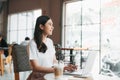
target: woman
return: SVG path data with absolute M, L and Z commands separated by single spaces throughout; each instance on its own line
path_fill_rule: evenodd
M 50 35 L 52 35 L 53 28 L 54 30 L 52 19 L 47 16 L 42 16 L 38 17 L 36 22 L 34 34 L 34 38 L 30 41 L 29 46 L 29 53 L 30 61 L 32 69 L 32 73 L 30 75 L 27 80 L 44 80 L 44 78 L 43 78 L 46 73 L 54 73 L 54 67 L 52 67 L 54 63 L 58 63 L 57 62 L 55 55 L 55 50 L 53 45 L 53 41 L 49 38 L 47 37 Z M 72 67 L 66 67 L 63 69 L 68 70 L 72 70 L 76 68 Z

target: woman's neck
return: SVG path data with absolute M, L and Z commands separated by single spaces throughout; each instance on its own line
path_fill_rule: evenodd
M 43 40 L 42 40 L 45 44 L 47 37 L 48 36 L 43 35 Z

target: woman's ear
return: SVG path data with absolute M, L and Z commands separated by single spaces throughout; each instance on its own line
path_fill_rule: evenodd
M 44 28 L 42 24 L 39 25 L 39 26 L 42 31 Z

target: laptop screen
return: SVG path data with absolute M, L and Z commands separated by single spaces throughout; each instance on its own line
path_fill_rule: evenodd
M 85 64 L 85 68 L 83 70 L 83 74 L 90 73 L 93 67 L 97 53 L 96 53 L 93 51 L 92 51 L 88 53 L 88 56 Z

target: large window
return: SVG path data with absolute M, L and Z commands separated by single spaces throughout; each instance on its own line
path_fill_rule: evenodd
M 116 76 L 120 77 L 120 49 L 119 45 L 120 35 L 120 24 L 119 20 L 120 22 L 120 17 L 117 16 L 120 16 L 120 0 L 101 0 L 101 30 L 102 36 L 101 40 L 102 38 L 101 46 L 102 44 L 101 49 L 102 47 L 101 52 L 102 50 L 101 54 L 102 52 L 101 57 L 101 74 L 108 75 L 106 76 L 111 76 L 118 75 Z
M 64 17 L 63 34 L 62 41 L 63 47 L 71 48 L 76 47 L 85 48 L 89 48 L 89 50 L 85 51 L 84 50 L 80 51 L 74 51 L 74 54 L 76 58 L 75 58 L 77 62 L 76 63 L 81 67 L 79 68 L 84 68 L 85 66 L 84 64 L 87 59 L 89 53 L 91 53 L 91 52 L 99 55 L 100 53 L 100 24 L 101 26 L 100 17 L 100 1 L 98 0 L 81 0 L 83 1 L 67 2 L 64 4 Z M 97 73 L 99 70 L 99 58 L 98 60 L 98 66 L 96 67 L 97 71 L 96 69 Z M 94 4 L 94 6 L 92 2 L 96 3 Z
M 88 50 L 86 51 L 74 51 L 74 54 L 79 53 L 76 55 L 78 63 L 80 63 L 80 67 L 83 67 L 84 69 L 84 62 L 86 58 L 87 60 L 87 54 L 93 52 L 96 54 L 98 54 L 97 58 L 95 61 L 96 65 L 92 64 L 96 70 L 93 70 L 93 71 L 98 73 L 99 72 L 104 75 L 111 76 L 116 76 L 120 77 L 120 49 L 119 45 L 120 35 L 119 28 L 120 30 L 120 22 L 119 24 L 120 18 L 118 17 L 120 14 L 120 6 L 119 8 L 120 1 L 118 0 L 83 0 L 79 1 L 80 0 L 76 1 L 66 2 L 64 3 L 63 14 L 63 26 L 62 30 L 63 32 L 62 43 L 62 47 L 66 47 L 68 48 L 75 47 L 88 48 Z M 83 66 L 81 66 L 81 63 L 83 63 Z M 82 55 L 82 59 L 80 59 L 81 57 Z
M 8 43 L 12 44 L 10 43 L 15 42 L 19 44 L 20 44 L 22 40 L 23 42 L 26 36 L 27 36 L 31 38 L 33 37 L 33 35 L 35 23 L 36 18 L 41 15 L 41 10 L 39 9 L 40 10 L 35 10 L 31 11 L 23 12 L 9 15 L 8 18 L 8 30 L 7 39 Z

